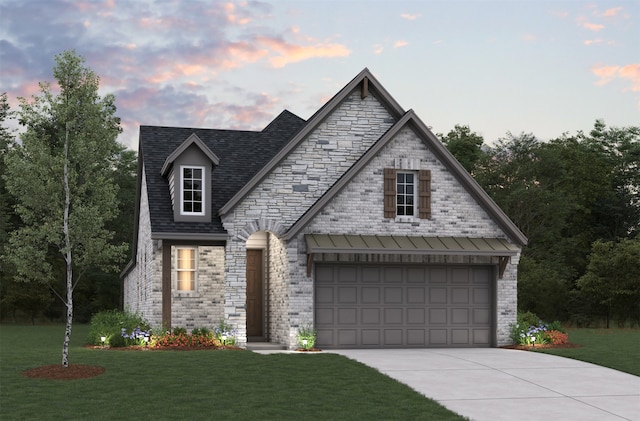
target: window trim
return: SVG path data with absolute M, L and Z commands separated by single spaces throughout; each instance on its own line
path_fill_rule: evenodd
M 206 166 L 188 165 L 180 165 L 180 202 L 179 207 L 180 215 L 185 216 L 204 216 L 206 213 Z M 202 177 L 201 178 L 201 212 L 191 212 L 185 211 L 185 202 L 184 195 L 185 191 L 184 184 L 184 171 L 187 169 L 197 169 L 201 170 Z
M 175 264 L 176 282 L 175 287 L 177 292 L 182 293 L 193 293 L 197 291 L 198 283 L 198 247 L 192 246 L 180 246 L 175 248 L 176 251 L 175 256 Z M 191 250 L 193 253 L 193 268 L 180 268 L 180 252 L 184 250 Z M 180 289 L 180 272 L 193 272 L 193 289 Z
M 432 181 L 431 174 L 431 170 L 425 169 L 418 169 L 420 164 L 404 165 L 396 163 L 397 168 L 391 167 L 387 167 L 383 169 L 384 179 L 383 187 L 384 211 L 384 219 L 393 219 L 398 222 L 413 222 L 421 220 L 428 220 L 432 219 L 431 202 L 432 198 L 431 193 L 431 187 Z M 397 215 L 397 172 L 415 173 L 414 184 L 414 215 Z
M 396 173 L 396 218 L 405 219 L 417 219 L 418 215 L 418 188 L 419 176 L 418 171 L 408 170 L 397 170 Z M 410 194 L 406 193 L 399 193 L 398 187 L 400 186 L 399 175 L 412 175 L 413 180 L 412 181 L 413 192 Z M 409 197 L 410 195 L 413 199 L 412 205 L 402 204 L 397 203 L 400 196 Z M 407 213 L 401 215 L 397 208 L 401 207 L 405 209 L 405 210 L 410 209 L 410 205 L 412 209 L 412 214 L 408 215 Z M 401 183 L 406 186 L 408 183 Z

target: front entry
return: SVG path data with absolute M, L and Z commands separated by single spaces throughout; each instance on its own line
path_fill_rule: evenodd
M 252 250 L 250 249 L 246 251 L 246 270 L 247 290 L 246 288 L 247 300 L 246 304 L 247 310 L 247 341 L 264 341 L 263 322 L 263 265 L 262 260 L 263 250 Z

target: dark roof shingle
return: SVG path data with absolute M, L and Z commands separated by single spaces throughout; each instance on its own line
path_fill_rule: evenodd
M 305 121 L 296 115 L 285 110 L 261 131 L 243 131 L 153 126 L 141 126 L 139 152 L 142 156 L 145 170 L 151 220 L 151 228 L 153 233 L 225 233 L 217 211 L 256 174 L 304 125 Z M 167 157 L 189 137 L 194 132 L 220 160 L 219 165 L 215 167 L 211 175 L 213 220 L 209 223 L 195 222 L 174 222 L 168 180 L 161 175 L 161 168 Z

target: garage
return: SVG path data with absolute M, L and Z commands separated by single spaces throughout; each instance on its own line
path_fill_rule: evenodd
M 493 299 L 492 282 L 493 266 L 461 266 L 341 264 L 329 264 L 317 264 L 315 270 L 315 324 L 318 334 L 318 346 L 325 348 L 437 347 L 488 347 L 492 345 L 492 317 Z

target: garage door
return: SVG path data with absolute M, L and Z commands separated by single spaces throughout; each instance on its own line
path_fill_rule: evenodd
M 319 347 L 328 348 L 435 347 L 487 347 L 491 345 L 492 331 L 492 301 L 491 280 L 493 271 L 491 267 L 386 265 L 316 264 L 315 275 L 315 324 L 318 334 L 317 341 Z

